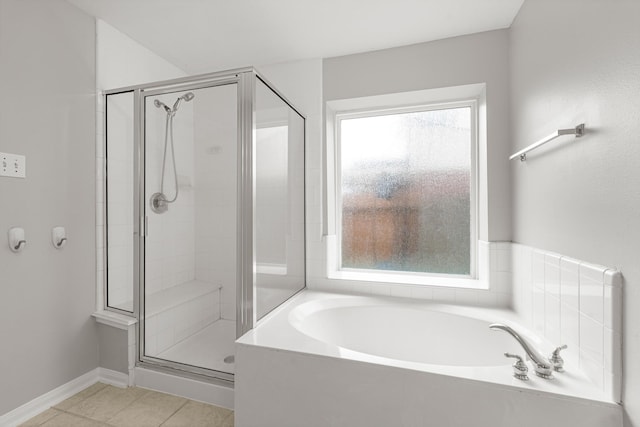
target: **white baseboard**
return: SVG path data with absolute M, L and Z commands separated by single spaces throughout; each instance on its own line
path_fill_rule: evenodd
M 123 373 L 99 367 L 97 368 L 98 372 L 98 381 L 107 384 L 122 388 L 127 388 L 129 385 L 129 376 Z
M 128 376 L 122 373 L 103 368 L 97 368 L 79 377 L 64 384 L 3 415 L 0 416 L 0 426 L 13 427 L 18 425 L 34 417 L 44 411 L 92 385 L 97 382 L 101 382 L 123 388 L 128 386 Z

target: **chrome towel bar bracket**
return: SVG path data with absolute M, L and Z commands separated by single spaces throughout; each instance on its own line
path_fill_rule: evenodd
M 545 144 L 550 141 L 560 136 L 567 135 L 575 135 L 575 137 L 580 137 L 584 135 L 585 129 L 585 124 L 578 124 L 575 128 L 567 129 L 560 129 L 540 140 L 530 145 L 514 154 L 509 157 L 509 160 L 519 157 L 521 161 L 526 161 L 526 153 Z

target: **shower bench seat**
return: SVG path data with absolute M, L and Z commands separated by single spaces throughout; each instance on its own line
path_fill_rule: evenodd
M 150 356 L 155 356 L 204 328 L 220 318 L 220 286 L 212 283 L 194 280 L 155 292 L 146 296 L 146 307 L 143 327 L 146 340 L 145 353 Z

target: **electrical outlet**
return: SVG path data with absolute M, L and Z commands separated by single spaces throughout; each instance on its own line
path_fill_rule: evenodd
M 12 177 L 17 178 L 26 178 L 26 157 L 22 155 L 3 153 L 0 152 L 0 176 Z

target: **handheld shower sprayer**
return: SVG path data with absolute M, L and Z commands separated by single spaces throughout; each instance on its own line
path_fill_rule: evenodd
M 165 131 L 164 152 L 162 165 L 161 182 L 160 192 L 156 192 L 151 196 L 150 205 L 153 211 L 157 213 L 163 213 L 167 211 L 169 203 L 173 203 L 177 200 L 179 191 L 178 184 L 174 145 L 173 128 L 173 119 L 177 111 L 181 101 L 189 102 L 194 99 L 195 95 L 191 92 L 187 92 L 176 99 L 172 109 L 156 98 L 154 101 L 155 108 L 164 108 L 166 115 Z M 171 153 L 174 174 L 175 194 L 174 198 L 168 199 L 164 193 L 164 179 L 167 154 L 167 150 L 170 141 Z
M 188 92 L 183 95 L 177 98 L 177 99 L 174 104 L 172 110 L 174 114 L 177 110 L 180 103 L 180 101 L 185 100 L 183 101 L 188 102 L 192 100 L 195 96 L 192 92 Z

